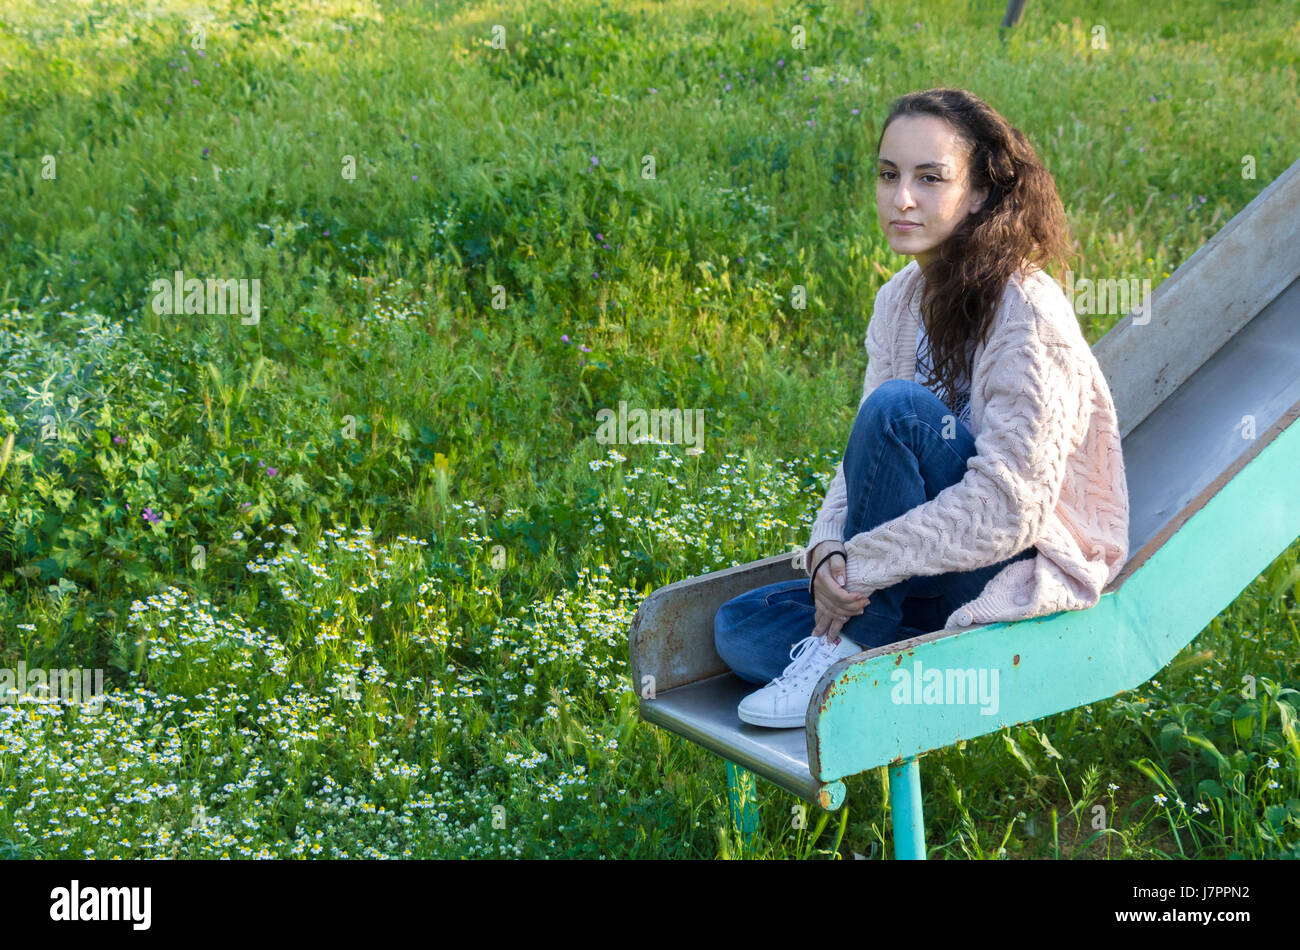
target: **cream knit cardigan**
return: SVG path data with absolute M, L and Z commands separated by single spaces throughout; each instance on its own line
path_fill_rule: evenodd
M 1009 564 L 989 581 L 980 595 L 952 612 L 944 629 L 1037 616 L 1095 606 L 1104 587 L 1117 577 L 1128 556 L 1129 505 L 1117 417 L 1109 388 L 1060 285 L 1040 268 L 1029 267 L 1010 278 L 996 313 L 989 339 L 974 350 L 971 390 L 971 419 L 976 448 L 961 479 L 930 500 L 873 529 L 843 539 L 847 500 L 842 463 L 838 465 L 806 547 L 794 556 L 793 566 L 808 572 L 810 550 L 826 539 L 841 542 L 847 555 L 847 590 L 869 594 L 913 576 L 972 570 L 999 562 L 1036 544 L 1038 556 Z M 913 379 L 924 275 L 914 259 L 878 291 L 865 342 L 868 360 L 860 406 L 877 386 L 889 379 Z

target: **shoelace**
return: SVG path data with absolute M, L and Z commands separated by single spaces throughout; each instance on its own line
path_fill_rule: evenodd
M 787 692 L 795 688 L 805 676 L 810 661 L 817 656 L 820 647 L 830 650 L 830 646 L 823 637 L 810 635 L 794 645 L 789 654 L 792 662 L 770 685 L 775 685 L 783 692 Z

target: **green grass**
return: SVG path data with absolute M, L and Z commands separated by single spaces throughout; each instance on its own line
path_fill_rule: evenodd
M 1003 4 L 523 3 L 213 2 L 198 51 L 186 4 L 24 2 L 0 20 L 0 339 L 0 459 L 0 667 L 105 667 L 113 696 L 100 716 L 53 704 L 0 705 L 0 855 L 786 857 L 892 853 L 880 773 L 850 779 L 847 813 L 795 827 L 793 797 L 760 782 L 762 829 L 748 851 L 729 836 L 722 762 L 638 720 L 626 666 L 627 624 L 648 589 L 802 544 L 847 435 L 864 371 L 863 335 L 876 289 L 907 260 L 892 253 L 876 225 L 871 152 L 891 99 L 911 89 L 956 84 L 980 93 L 1030 137 L 1057 180 L 1079 246 L 1075 272 L 1161 280 L 1288 166 L 1298 152 L 1297 29 L 1287 3 L 1135 3 L 1030 3 L 1017 29 L 998 36 Z M 1157 678 L 1135 692 L 923 757 L 930 854 L 936 857 L 1300 857 L 1300 749 L 1294 727 L 1300 577 L 1293 545 Z M 260 279 L 262 319 L 153 313 L 150 283 L 179 269 L 189 276 Z M 599 443 L 596 412 L 633 407 L 704 409 L 703 454 L 672 445 Z M 1094 342 L 1119 315 L 1080 317 Z M 791 25 L 807 27 L 807 49 L 791 49 Z

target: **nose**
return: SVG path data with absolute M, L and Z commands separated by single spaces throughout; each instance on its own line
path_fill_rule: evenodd
M 914 206 L 910 196 L 910 191 L 900 180 L 895 187 L 895 199 L 894 203 L 897 210 L 901 213 Z

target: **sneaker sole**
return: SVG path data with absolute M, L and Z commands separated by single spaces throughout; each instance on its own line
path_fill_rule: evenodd
M 737 714 L 742 721 L 752 725 L 771 728 L 804 728 L 806 724 L 806 714 L 781 717 L 747 712 L 738 709 Z

